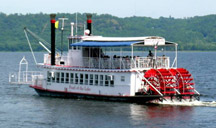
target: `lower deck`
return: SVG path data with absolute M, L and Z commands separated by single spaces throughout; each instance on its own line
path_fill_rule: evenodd
M 62 91 L 77 93 L 94 94 L 103 95 L 124 96 L 134 96 L 135 94 L 139 89 L 141 85 L 141 81 L 136 77 L 136 73 L 134 72 L 101 72 L 85 71 L 81 71 L 59 70 L 55 70 L 45 69 L 43 72 L 44 76 L 41 78 L 35 77 L 32 85 L 40 87 L 44 89 L 48 89 Z
M 131 97 L 139 95 L 141 96 L 148 95 L 154 96 L 159 94 L 161 97 L 168 96 L 170 97 L 175 96 L 184 96 L 186 95 L 190 97 L 194 95 L 199 95 L 199 92 L 195 91 L 195 86 L 192 75 L 186 69 L 180 68 L 160 69 L 132 70 L 124 70 L 96 69 L 74 68 L 62 66 L 57 66 L 39 65 L 39 67 L 44 70 L 38 75 L 36 74 L 31 74 L 31 86 L 36 89 L 45 90 L 49 90 L 52 92 L 57 92 L 87 95 L 111 96 L 120 97 Z M 18 78 L 18 83 L 22 83 L 25 82 L 29 84 L 28 77 L 28 73 L 24 73 L 23 79 L 27 81 L 21 81 Z M 15 78 L 12 74 L 10 78 Z M 20 72 L 19 76 L 22 74 Z

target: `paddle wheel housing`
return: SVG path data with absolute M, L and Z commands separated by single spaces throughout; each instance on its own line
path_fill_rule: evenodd
M 146 94 L 157 95 L 159 94 L 159 92 L 165 96 L 175 96 L 173 95 L 180 96 L 188 96 L 190 97 L 199 93 L 195 90 L 195 84 L 194 84 L 192 75 L 189 72 L 189 71 L 183 68 L 179 68 L 175 69 L 151 69 L 145 72 L 144 77 L 146 78 L 142 79 L 143 82 L 142 86 L 145 88 L 149 87 L 148 88 L 148 90 L 145 89 Z

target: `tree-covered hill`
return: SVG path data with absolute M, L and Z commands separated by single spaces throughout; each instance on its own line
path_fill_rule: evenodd
M 165 38 L 170 41 L 179 43 L 179 50 L 216 50 L 216 15 L 199 16 L 189 18 L 181 19 L 176 19 L 171 17 L 167 18 L 162 17 L 155 19 L 148 17 L 131 17 L 121 18 L 106 14 L 101 15 L 93 14 L 93 35 L 112 36 L 161 36 Z M 3 13 L 0 13 L 0 51 L 29 51 L 29 49 L 23 30 L 24 27 L 26 27 L 41 37 L 49 42 L 50 40 L 50 26 L 49 21 L 50 19 L 48 14 L 38 13 L 40 14 L 13 14 L 7 15 Z M 70 33 L 70 22 L 75 22 L 76 14 L 58 13 L 56 19 L 63 17 L 70 18 L 66 23 L 66 28 L 64 42 L 65 49 L 67 49 L 67 37 Z M 86 19 L 86 15 L 78 13 L 77 17 L 78 23 L 78 35 L 82 35 Z M 35 42 L 33 44 L 34 50 L 39 51 L 44 49 Z M 57 38 L 57 42 L 58 48 L 60 45 L 60 30 L 57 30 L 56 34 Z

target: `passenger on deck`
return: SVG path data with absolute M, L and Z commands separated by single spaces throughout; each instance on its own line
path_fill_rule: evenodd
M 162 67 L 166 67 L 166 56 L 164 55 L 162 55 Z
M 150 59 L 149 62 L 148 66 L 149 64 L 149 67 L 154 67 L 155 60 L 153 59 L 154 55 L 151 51 L 150 49 L 149 52 L 149 53 L 147 57 L 151 58 Z
M 147 57 L 153 57 L 154 55 L 151 51 L 150 49 L 149 52 L 149 53 Z

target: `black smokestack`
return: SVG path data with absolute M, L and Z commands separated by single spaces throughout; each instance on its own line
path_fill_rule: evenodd
M 56 14 L 50 14 L 50 17 L 51 21 L 50 19 L 51 27 L 51 65 L 55 65 L 55 21 L 56 23 L 55 18 Z
M 92 19 L 92 14 L 86 14 L 87 18 L 87 29 L 90 31 L 88 35 L 90 36 L 92 32 L 92 21 L 91 17 Z

